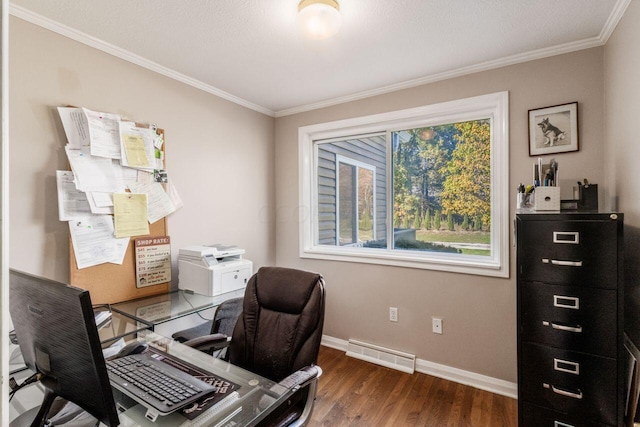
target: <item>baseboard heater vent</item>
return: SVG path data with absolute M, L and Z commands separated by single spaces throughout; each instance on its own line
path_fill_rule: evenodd
M 415 369 L 415 355 L 410 354 L 351 339 L 348 342 L 346 355 L 352 357 L 408 373 L 413 374 Z

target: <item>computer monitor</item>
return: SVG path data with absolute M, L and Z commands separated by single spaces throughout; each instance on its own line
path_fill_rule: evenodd
M 10 311 L 20 348 L 26 364 L 31 369 L 42 375 L 41 382 L 45 388 L 45 396 L 36 419 L 45 420 L 55 397 L 59 396 L 76 404 L 108 426 L 117 426 L 119 422 L 118 417 L 95 322 L 90 296 L 88 291 L 43 278 L 16 271 L 10 269 Z

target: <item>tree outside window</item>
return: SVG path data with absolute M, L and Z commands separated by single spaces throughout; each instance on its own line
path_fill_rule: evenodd
M 501 92 L 482 96 L 382 114 L 302 127 L 300 133 L 301 206 L 312 213 L 300 223 L 302 257 L 374 263 L 506 277 L 509 273 L 508 110 L 508 93 Z
M 482 255 L 490 255 L 491 199 L 491 136 L 490 119 L 478 120 L 405 130 L 392 133 L 393 148 L 394 228 L 412 231 L 416 234 L 406 234 L 395 240 L 395 249 L 430 250 L 448 250 L 459 253 Z

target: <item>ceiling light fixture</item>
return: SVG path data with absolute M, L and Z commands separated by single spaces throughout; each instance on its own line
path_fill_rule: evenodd
M 342 19 L 339 10 L 339 3 L 335 0 L 301 0 L 298 7 L 299 15 L 299 22 L 303 30 L 308 37 L 315 39 L 326 39 L 331 37 L 337 33 L 340 28 Z

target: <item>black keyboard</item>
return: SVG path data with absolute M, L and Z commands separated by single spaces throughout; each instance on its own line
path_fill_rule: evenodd
M 180 370 L 155 359 L 146 354 L 136 354 L 106 361 L 109 378 L 112 386 L 147 407 L 155 409 L 160 415 L 167 415 L 215 391 L 214 387 Z

